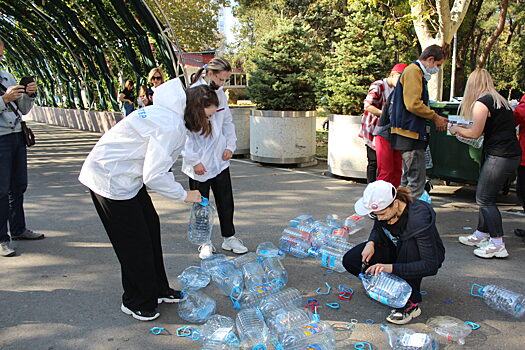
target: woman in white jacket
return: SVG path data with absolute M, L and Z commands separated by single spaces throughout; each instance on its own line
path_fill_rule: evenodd
M 226 95 L 222 87 L 229 78 L 232 70 L 230 65 L 224 58 L 214 58 L 196 73 L 192 86 L 210 85 L 216 91 L 219 101 L 217 112 L 210 118 L 211 131 L 209 135 L 199 132 L 193 132 L 189 133 L 183 153 L 183 160 L 182 171 L 189 176 L 189 185 L 192 190 L 199 190 L 202 195 L 209 198 L 210 187 L 213 192 L 217 208 L 221 231 L 223 238 L 222 249 L 232 251 L 237 254 L 242 254 L 248 251 L 241 241 L 234 236 L 235 230 L 233 222 L 234 204 L 229 168 L 232 155 L 236 147 L 236 135 L 231 113 L 229 109 Z M 210 257 L 213 253 L 214 248 L 211 242 L 199 247 L 199 258 L 204 259 Z
M 177 303 L 181 297 L 180 292 L 170 288 L 164 266 L 161 246 L 159 217 L 147 192 L 146 187 L 168 198 L 193 203 L 202 201 L 199 191 L 185 191 L 169 171 L 183 148 L 187 130 L 198 132 L 209 129 L 208 118 L 215 113 L 218 106 L 218 99 L 213 89 L 207 86 L 192 88 L 185 92 L 179 79 L 173 79 L 158 87 L 155 94 L 155 105 L 146 107 L 133 112 L 102 136 L 84 162 L 79 178 L 80 182 L 89 188 L 92 199 L 121 265 L 123 292 L 121 311 L 141 321 L 153 320 L 160 315 L 156 310 L 159 302 Z

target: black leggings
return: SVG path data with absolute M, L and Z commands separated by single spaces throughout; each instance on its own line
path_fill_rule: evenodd
M 361 271 L 362 261 L 362 256 L 361 254 L 367 242 L 363 242 L 353 248 L 344 255 L 343 260 L 343 265 L 347 271 L 356 276 L 358 276 Z M 369 262 L 370 266 L 379 263 L 387 264 L 398 263 L 406 263 L 411 261 L 404 261 L 397 256 L 395 247 L 385 247 L 376 245 L 374 254 Z M 412 288 L 412 293 L 409 300 L 415 303 L 420 303 L 422 300 L 420 289 L 422 278 L 418 278 L 416 279 L 406 279 L 406 281 Z

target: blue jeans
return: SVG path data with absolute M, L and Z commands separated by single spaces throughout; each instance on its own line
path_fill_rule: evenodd
M 126 116 L 130 114 L 134 111 L 134 105 L 130 103 L 126 102 L 123 103 L 123 108 L 124 116 Z
M 503 237 L 503 232 L 501 215 L 496 205 L 497 196 L 508 178 L 518 168 L 521 157 L 519 156 L 507 158 L 497 156 L 487 155 L 483 164 L 478 181 L 476 192 L 476 202 L 479 206 L 478 223 L 477 230 L 485 233 L 489 233 L 492 238 Z
M 16 236 L 22 234 L 26 228 L 23 206 L 23 195 L 27 188 L 28 179 L 27 176 L 27 152 L 24 137 L 22 132 L 18 132 L 0 136 L 0 242 L 10 241 L 7 233 L 8 223 L 11 236 Z

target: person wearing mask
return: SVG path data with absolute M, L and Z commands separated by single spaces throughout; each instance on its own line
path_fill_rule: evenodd
M 523 209 L 522 214 L 525 214 L 525 95 L 523 95 L 518 105 L 515 107 L 514 112 L 515 123 L 519 128 L 519 141 L 522 152 L 522 156 L 520 165 L 518 169 L 516 191 L 518 198 L 521 203 Z M 514 232 L 519 237 L 525 238 L 525 229 L 516 228 Z
M 383 107 L 384 107 L 388 98 L 394 89 L 402 72 L 407 65 L 399 63 L 393 67 L 388 77 L 374 82 L 370 86 L 366 97 L 364 101 L 364 111 L 361 123 L 361 128 L 358 136 L 364 140 L 367 152 L 367 158 L 368 162 L 367 169 L 367 183 L 374 182 L 378 174 L 378 160 L 376 152 L 376 141 L 373 133 L 381 116 Z
M 234 201 L 229 167 L 231 158 L 236 148 L 236 135 L 231 113 L 229 109 L 226 95 L 222 87 L 230 77 L 232 68 L 227 60 L 218 57 L 213 59 L 197 72 L 191 86 L 207 85 L 214 89 L 219 99 L 219 105 L 217 111 L 209 120 L 211 129 L 209 133 L 197 132 L 189 133 L 183 153 L 182 171 L 189 176 L 190 189 L 198 189 L 203 196 L 209 198 L 210 188 L 213 192 L 220 224 L 221 234 L 223 238 L 222 249 L 239 254 L 245 254 L 248 250 L 241 241 L 235 236 L 235 229 L 233 220 L 234 212 Z M 199 256 L 202 260 L 213 255 L 214 247 L 212 242 L 199 246 Z
M 37 84 L 33 81 L 26 86 L 18 84 L 10 73 L 0 69 L 0 196 L 0 256 L 7 257 L 16 256 L 16 250 L 10 246 L 10 240 L 32 240 L 43 239 L 44 235 L 27 229 L 23 205 L 24 194 L 28 186 L 27 163 L 27 149 L 21 126 L 22 116 L 28 113 L 32 109 L 37 90 Z M 3 59 L 5 43 L 0 40 L 0 63 Z M 10 236 L 8 233 L 9 225 Z
M 509 255 L 503 240 L 503 231 L 501 215 L 496 204 L 497 196 L 509 176 L 515 172 L 521 162 L 521 150 L 516 134 L 514 116 L 508 101 L 495 90 L 493 81 L 487 70 L 477 67 L 468 78 L 463 99 L 460 106 L 460 113 L 465 119 L 474 122 L 469 129 L 458 125 L 453 125 L 448 129 L 453 136 L 457 134 L 469 138 L 478 138 L 484 134 L 483 151 L 485 158 L 481 168 L 476 189 L 476 202 L 479 206 L 477 230 L 469 236 L 459 236 L 459 242 L 468 246 L 476 246 L 474 253 L 477 257 L 488 258 L 504 258 Z
M 386 321 L 396 324 L 406 324 L 421 314 L 420 304 L 422 300 L 420 290 L 422 279 L 428 276 L 436 275 L 445 258 L 445 249 L 436 226 L 436 215 L 429 203 L 413 198 L 410 194 L 410 190 L 402 187 L 396 189 L 391 183 L 381 180 L 368 184 L 363 193 L 363 197 L 355 203 L 355 210 L 358 215 L 369 215 L 374 218 L 374 225 L 367 241 L 356 246 L 346 253 L 343 258 L 343 264 L 347 271 L 356 276 L 363 271 L 372 274 L 378 274 L 382 272 L 393 274 L 402 278 L 412 287 L 412 293 L 404 307 L 392 310 Z
M 137 110 L 121 121 L 102 136 L 84 162 L 79 177 L 80 182 L 88 187 L 97 212 L 104 226 L 121 266 L 123 292 L 121 311 L 141 321 L 149 321 L 158 317 L 157 306 L 160 302 L 175 303 L 181 299 L 181 292 L 170 288 L 164 266 L 161 244 L 159 217 L 148 193 L 148 188 L 170 199 L 193 203 L 202 202 L 199 190 L 187 191 L 177 182 L 170 170 L 184 146 L 187 131 L 208 133 L 210 129 L 208 118 L 214 114 L 219 104 L 217 96 L 209 86 L 200 86 L 188 89 L 185 93 L 180 79 L 172 79 L 156 90 L 156 104 Z
M 124 105 L 122 105 L 124 116 L 127 116 L 134 111 L 134 102 L 135 98 L 134 87 L 134 83 L 133 81 L 128 79 L 125 83 L 124 89 L 119 93 L 119 100 Z
M 429 98 L 427 83 L 433 74 L 437 73 L 445 61 L 445 55 L 443 49 L 437 45 L 431 45 L 423 50 L 418 60 L 412 63 L 405 68 L 394 91 L 392 110 L 390 115 L 391 123 L 391 149 L 400 151 L 402 157 L 403 171 L 401 186 L 411 190 L 411 195 L 415 198 L 420 198 L 424 191 L 426 179 L 425 150 L 428 144 L 430 128 L 427 124 L 427 120 L 433 121 L 438 131 L 445 131 L 448 120 L 429 108 Z

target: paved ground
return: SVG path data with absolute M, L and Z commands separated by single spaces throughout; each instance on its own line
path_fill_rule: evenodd
M 26 213 L 29 227 L 46 234 L 46 240 L 33 242 L 17 242 L 17 257 L 1 259 L 0 282 L 0 349 L 198 349 L 200 344 L 172 336 L 154 336 L 147 331 L 154 326 L 164 327 L 174 333 L 177 328 L 188 323 L 178 318 L 176 305 L 160 305 L 161 318 L 149 323 L 141 323 L 119 312 L 121 296 L 120 273 L 116 258 L 85 189 L 76 179 L 83 160 L 100 135 L 33 123 L 39 144 L 30 149 L 30 184 L 26 198 Z M 490 349 L 524 349 L 524 322 L 494 311 L 469 294 L 471 283 L 487 284 L 492 283 L 525 292 L 524 282 L 525 244 L 511 233 L 519 225 L 525 229 L 525 218 L 503 213 L 507 245 L 510 255 L 509 259 L 484 261 L 472 255 L 472 249 L 457 243 L 457 236 L 471 231 L 463 227 L 475 227 L 477 217 L 473 188 L 436 186 L 432 194 L 439 228 L 447 250 L 447 258 L 438 275 L 424 280 L 423 287 L 428 293 L 422 305 L 423 314 L 410 328 L 421 329 L 430 316 L 449 315 L 479 323 L 482 327 L 467 338 L 465 348 Z M 326 164 L 306 169 L 284 169 L 259 165 L 242 159 L 232 161 L 232 173 L 236 202 L 236 223 L 238 234 L 252 251 L 263 241 L 276 241 L 289 219 L 303 213 L 310 213 L 321 219 L 331 212 L 344 216 L 352 213 L 353 204 L 364 189 L 364 185 L 324 176 Z M 369 341 L 375 349 L 389 349 L 379 325 L 388 312 L 387 308 L 369 299 L 363 292 L 358 280 L 347 274 L 328 274 L 313 260 L 303 260 L 287 257 L 284 261 L 290 275 L 289 284 L 303 292 L 305 297 L 316 297 L 315 290 L 326 282 L 335 287 L 341 282 L 357 290 L 353 300 L 343 303 L 339 311 L 323 307 L 319 310 L 321 317 L 337 326 L 345 325 L 353 317 L 359 322 L 352 332 L 341 327 L 337 329 L 338 349 L 352 348 L 357 341 Z M 186 266 L 199 264 L 196 248 L 188 243 L 185 235 L 190 206 L 153 194 L 154 202 L 161 217 L 166 268 L 174 286 L 178 275 Z M 234 317 L 235 312 L 213 284 L 204 290 L 208 295 L 216 297 L 218 313 Z M 516 197 L 512 194 L 501 198 L 502 208 L 515 208 Z M 337 301 L 333 294 L 319 298 L 323 303 Z M 354 237 L 355 243 L 364 240 L 368 235 L 363 232 Z M 366 319 L 374 319 L 377 324 L 367 325 Z M 219 246 L 220 239 L 216 234 L 213 241 Z M 186 185 L 186 179 L 177 172 L 178 177 Z M 449 343 L 447 349 L 460 348 Z

